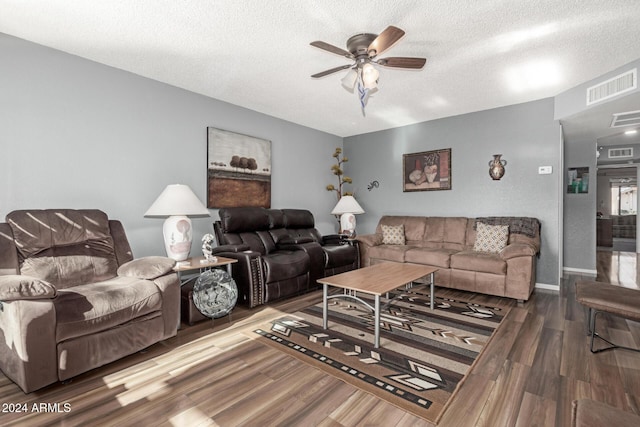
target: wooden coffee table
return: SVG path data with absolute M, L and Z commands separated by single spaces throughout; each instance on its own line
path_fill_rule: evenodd
M 351 298 L 365 305 L 374 312 L 374 347 L 379 349 L 380 339 L 380 296 L 405 285 L 411 286 L 413 281 L 429 276 L 430 286 L 430 308 L 434 309 L 434 274 L 438 268 L 414 264 L 400 263 L 388 263 L 377 264 L 317 280 L 323 285 L 323 328 L 328 329 L 328 300 L 334 298 Z M 374 308 L 357 296 L 357 292 L 362 292 L 374 296 Z M 342 294 L 328 295 L 329 286 L 337 287 L 352 292 Z

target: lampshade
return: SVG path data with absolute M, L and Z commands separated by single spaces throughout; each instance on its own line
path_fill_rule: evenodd
M 193 192 L 188 185 L 175 184 L 168 185 L 143 216 L 148 217 L 166 217 L 175 215 L 194 216 L 211 216 L 207 209 Z
M 338 202 L 330 214 L 339 215 L 346 213 L 358 214 L 362 214 L 365 212 L 362 208 L 358 203 L 353 196 L 343 196 Z
M 193 238 L 193 231 L 191 221 L 189 217 L 197 217 L 210 216 L 210 213 L 189 187 L 188 185 L 175 184 L 167 186 L 144 215 L 146 217 L 166 217 L 163 226 L 163 231 L 165 247 L 167 256 L 177 261 L 182 261 L 187 259 L 189 255 Z
M 365 212 L 355 199 L 351 196 L 342 196 L 330 214 L 341 215 L 340 220 L 340 233 L 345 235 L 351 238 L 355 238 L 356 234 L 355 230 L 356 226 L 356 221 L 355 214 L 361 214 Z

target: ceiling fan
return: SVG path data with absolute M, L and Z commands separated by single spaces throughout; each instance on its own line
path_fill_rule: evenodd
M 346 44 L 347 50 L 343 49 L 322 41 L 315 41 L 310 43 L 311 45 L 354 61 L 355 62 L 326 70 L 312 75 L 311 78 L 320 78 L 342 70 L 351 68 L 350 72 L 342 79 L 343 86 L 349 90 L 353 90 L 357 81 L 363 108 L 369 91 L 376 90 L 379 74 L 374 64 L 392 68 L 421 69 L 426 62 L 426 58 L 404 57 L 396 57 L 378 58 L 378 56 L 395 44 L 405 35 L 405 31 L 393 26 L 388 26 L 380 35 L 368 33 L 356 34 L 348 39 Z M 363 102 L 363 94 L 365 99 Z

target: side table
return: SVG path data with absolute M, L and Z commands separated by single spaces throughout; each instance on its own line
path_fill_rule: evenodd
M 197 308 L 193 302 L 193 288 L 195 281 L 199 275 L 205 271 L 215 268 L 226 267 L 228 273 L 231 277 L 231 265 L 238 260 L 223 257 L 219 257 L 214 261 L 208 261 L 203 256 L 190 258 L 177 263 L 173 270 L 178 274 L 181 286 L 181 318 L 184 323 L 191 325 L 199 321 L 210 319 L 201 313 Z

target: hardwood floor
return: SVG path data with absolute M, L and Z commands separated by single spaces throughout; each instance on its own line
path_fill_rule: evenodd
M 316 292 L 272 306 L 249 310 L 238 307 L 233 314 L 233 321 L 220 320 L 184 327 L 176 337 L 151 347 L 146 351 L 84 374 L 65 384 L 57 384 L 27 395 L 0 373 L 0 410 L 0 425 L 30 426 L 59 425 L 64 426 L 87 425 L 222 426 L 312 425 L 327 426 L 430 426 L 426 422 L 350 385 L 344 383 L 278 351 L 252 340 L 243 332 L 269 319 L 319 301 L 322 293 Z M 530 301 L 512 309 L 495 337 L 461 387 L 440 422 L 439 426 L 569 426 L 572 399 L 587 397 L 640 414 L 640 354 L 621 350 L 595 354 L 589 353 L 584 310 L 575 302 L 574 283 L 578 276 L 569 276 L 562 281 L 560 294 L 536 289 Z M 636 253 L 598 252 L 598 280 L 639 288 Z M 604 316 L 605 334 L 628 345 L 640 346 L 640 324 Z M 462 294 L 484 304 L 502 304 L 502 299 L 454 291 L 444 291 L 453 296 Z M 27 413 L 7 412 L 10 404 L 26 405 Z

